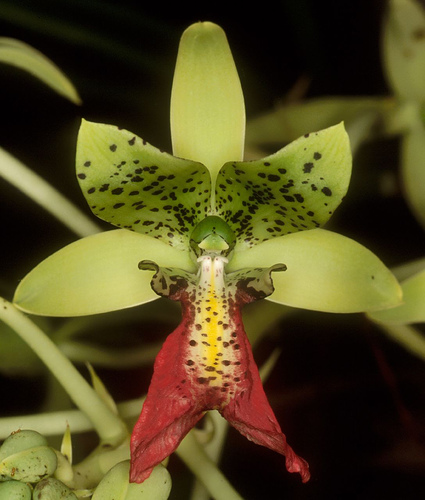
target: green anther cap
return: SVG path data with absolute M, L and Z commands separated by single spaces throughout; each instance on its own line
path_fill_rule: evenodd
M 227 254 L 233 249 L 236 240 L 234 232 L 224 220 L 217 216 L 209 216 L 204 219 L 196 226 L 191 235 L 190 240 L 191 247 L 197 256 L 201 254 L 202 250 Z

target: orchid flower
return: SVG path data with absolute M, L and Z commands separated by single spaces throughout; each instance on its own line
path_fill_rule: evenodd
M 259 160 L 243 161 L 245 118 L 243 94 L 233 58 L 222 28 L 208 22 L 189 26 L 181 40 L 172 90 L 171 119 L 173 155 L 160 151 L 131 132 L 113 126 L 82 121 L 77 146 L 77 178 L 93 214 L 120 228 L 80 239 L 44 260 L 24 278 L 16 290 L 15 305 L 30 313 L 54 316 L 74 316 L 110 311 L 145 303 L 163 295 L 182 304 L 182 323 L 167 338 L 156 359 L 150 387 L 131 440 L 131 482 L 144 482 L 154 467 L 171 454 L 194 425 L 210 410 L 217 410 L 244 436 L 285 456 L 287 470 L 299 473 L 305 483 L 310 475 L 307 463 L 288 445 L 265 394 L 241 318 L 243 305 L 266 297 L 285 305 L 331 312 L 357 312 L 388 308 L 400 303 L 400 287 L 391 273 L 373 253 L 351 239 L 321 229 L 346 194 L 352 169 L 349 142 L 343 123 L 302 137 L 275 153 Z

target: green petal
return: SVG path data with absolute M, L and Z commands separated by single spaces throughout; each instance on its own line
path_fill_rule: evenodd
M 138 263 L 145 259 L 155 260 L 161 266 L 177 266 L 187 270 L 194 270 L 195 266 L 189 257 L 188 252 L 182 252 L 153 238 L 124 230 L 114 230 L 101 233 L 78 240 L 55 253 L 35 267 L 20 283 L 15 293 L 14 302 L 17 307 L 29 313 L 50 316 L 77 316 L 112 311 L 141 304 L 157 298 L 150 285 L 152 272 L 138 270 Z
M 171 102 L 171 131 L 174 155 L 198 161 L 208 166 L 213 182 L 218 171 L 225 162 L 233 160 L 241 160 L 243 156 L 245 127 L 245 110 L 242 90 L 233 58 L 224 31 L 218 26 L 209 22 L 193 24 L 184 32 L 180 43 L 173 83 Z
M 269 240 L 246 251 L 236 252 L 226 268 L 228 272 L 251 266 L 258 267 L 268 267 L 280 262 L 287 265 L 286 272 L 273 274 L 275 291 L 268 299 L 290 306 L 327 312 L 348 313 L 377 310 L 398 305 L 401 300 L 401 289 L 393 275 L 374 254 L 358 243 L 341 235 L 324 230 L 316 229 Z
M 303 136 L 269 157 L 249 162 L 234 162 L 224 165 L 218 175 L 216 191 L 217 211 L 235 232 L 239 248 L 249 247 L 275 237 L 303 230 L 316 228 L 326 223 L 345 195 L 348 187 L 351 171 L 351 155 L 348 137 L 342 123 L 330 128 Z
M 111 125 L 91 123 L 83 119 L 78 138 L 76 168 L 80 186 L 93 213 L 100 218 L 117 226 L 161 239 L 171 245 L 184 249 L 188 248 L 190 232 L 206 214 L 210 203 L 210 176 L 205 166 L 195 162 L 174 157 L 155 148 L 130 132 Z
M 420 2 L 409 0 L 390 0 L 388 12 L 384 24 L 382 45 L 384 69 L 390 84 L 394 91 L 404 100 L 424 101 L 425 97 L 425 39 L 423 35 L 425 28 L 425 12 Z
M 384 323 L 397 324 L 405 324 L 416 323 L 425 321 L 425 270 L 401 283 L 403 294 L 403 304 L 397 307 L 390 309 L 376 312 L 369 315 L 371 319 Z
M 40 52 L 29 45 L 18 40 L 10 38 L 2 37 L 0 40 L 0 62 L 10 64 L 28 72 L 45 83 L 55 91 L 76 104 L 80 104 L 81 100 L 75 88 L 71 82 L 55 64 Z

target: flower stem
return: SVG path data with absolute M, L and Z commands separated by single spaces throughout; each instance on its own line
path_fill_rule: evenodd
M 210 494 L 216 500 L 242 500 L 242 498 L 233 487 L 214 462 L 209 457 L 197 440 L 192 430 L 182 441 L 176 452 L 179 456 L 203 484 Z
M 65 421 L 70 426 L 73 435 L 80 432 L 87 432 L 93 430 L 93 425 L 85 413 L 78 409 L 65 410 L 26 415 L 13 416 L 0 418 L 0 441 L 5 439 L 18 427 L 22 429 L 31 429 L 36 431 L 45 436 L 59 436 L 64 434 Z M 134 421 L 140 413 L 144 398 L 135 398 L 137 399 L 128 400 L 117 404 L 118 412 L 122 419 Z
M 12 328 L 34 351 L 58 380 L 77 406 L 86 414 L 98 434 L 101 441 L 113 445 L 118 445 L 127 437 L 128 433 L 125 425 L 119 416 L 115 415 L 102 400 L 69 360 L 64 356 L 54 343 L 47 337 L 45 333 L 26 316 L 5 299 L 1 299 L 0 314 L 0 319 Z

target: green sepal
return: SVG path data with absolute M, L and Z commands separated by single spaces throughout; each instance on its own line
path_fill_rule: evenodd
M 189 158 L 207 165 L 214 183 L 218 171 L 226 161 L 243 159 L 245 127 L 245 106 L 241 85 L 226 35 L 222 28 L 212 22 L 197 22 L 188 27 L 181 37 L 172 88 L 170 112 L 170 119 L 173 154 L 182 158 Z
M 187 251 L 183 252 L 156 239 L 126 230 L 113 230 L 96 234 L 76 241 L 56 252 L 35 267 L 20 283 L 16 290 L 14 300 L 16 307 L 29 313 L 50 316 L 80 316 L 117 310 L 137 305 L 154 300 L 157 296 L 150 287 L 152 274 L 138 270 L 138 263 L 144 259 L 155 260 L 161 266 L 175 266 L 193 272 L 196 268 Z
M 237 237 L 237 248 L 247 248 L 272 238 L 304 230 L 317 228 L 326 223 L 347 192 L 351 173 L 351 153 L 348 137 L 342 123 L 315 133 L 307 134 L 291 143 L 276 153 L 263 159 L 245 162 L 233 162 L 225 164 L 219 172 L 216 189 L 216 210 L 226 221 Z
M 190 233 L 197 223 L 207 215 L 210 205 L 211 180 L 207 168 L 200 163 L 175 157 L 157 149 L 131 132 L 109 125 L 94 123 L 83 120 L 78 137 L 76 163 L 77 177 L 83 193 L 93 213 L 100 218 L 116 226 L 161 239 L 171 245 L 187 249 Z
M 403 303 L 397 307 L 386 310 L 379 311 L 369 314 L 370 319 L 383 323 L 394 324 L 410 324 L 414 323 L 425 322 L 425 269 L 401 283 L 403 294 Z
M 227 273 L 246 267 L 268 267 L 279 262 L 286 264 L 287 268 L 286 272 L 273 274 L 275 291 L 268 299 L 288 306 L 325 312 L 348 313 L 371 311 L 397 306 L 401 303 L 402 292 L 398 282 L 390 271 L 376 255 L 355 241 L 341 235 L 321 229 L 304 231 L 267 241 L 248 250 L 235 252 L 226 269 Z

